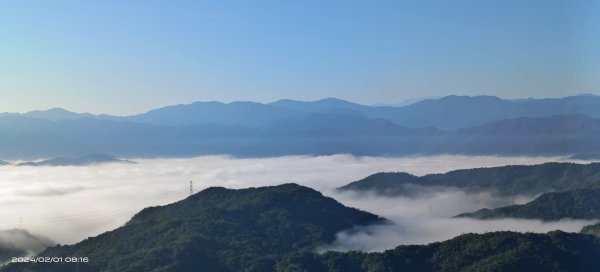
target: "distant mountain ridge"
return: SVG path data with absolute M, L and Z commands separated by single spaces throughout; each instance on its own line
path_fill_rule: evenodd
M 226 104 L 219 102 L 197 102 L 187 105 L 181 105 L 171 106 L 153 110 L 142 114 L 126 117 L 123 119 L 134 122 L 161 125 L 194 125 L 209 124 L 238 125 L 252 127 L 256 127 L 269 124 L 281 119 L 283 117 L 289 117 L 300 116 L 300 114 L 290 109 L 284 108 L 253 102 L 235 102 Z
M 585 115 L 595 118 L 600 118 L 600 96 L 592 95 L 580 95 L 561 98 L 509 100 L 491 96 L 456 96 L 455 95 L 432 99 L 425 99 L 406 106 L 368 106 L 333 98 L 328 98 L 309 102 L 284 99 L 272 103 L 242 102 L 223 103 L 219 102 L 196 102 L 191 104 L 170 106 L 152 110 L 145 113 L 122 117 L 105 115 L 79 114 L 56 108 L 45 111 L 33 111 L 22 115 L 8 114 L 0 114 L 0 116 L 21 116 L 51 120 L 64 120 L 82 118 L 95 118 L 105 120 L 121 120 L 158 125 L 196 125 L 209 124 L 238 125 L 250 127 L 262 126 L 293 117 L 300 117 L 308 113 L 333 113 L 356 114 L 373 119 L 385 119 L 404 127 L 413 128 L 434 127 L 445 130 L 452 130 L 480 125 L 505 119 L 524 117 L 536 118 L 557 115 Z
M 156 124 L 187 125 L 192 124 L 213 123 L 242 125 L 249 126 L 264 125 L 274 121 L 292 117 L 297 117 L 304 113 L 334 113 L 357 114 L 373 119 L 385 119 L 404 127 L 413 128 L 434 127 L 445 130 L 451 130 L 479 125 L 500 120 L 524 117 L 547 117 L 555 115 L 566 115 L 581 114 L 596 118 L 600 117 L 600 96 L 576 96 L 554 99 L 533 99 L 521 101 L 506 100 L 491 96 L 448 96 L 437 99 L 426 99 L 404 107 L 382 106 L 368 106 L 333 98 L 328 98 L 311 102 L 288 100 L 281 100 L 266 104 L 250 102 L 237 102 L 226 104 L 215 102 L 200 102 L 187 105 L 182 105 L 154 110 L 144 114 L 125 118 L 126 120 Z M 228 118 L 223 120 L 219 118 Z
M 326 155 L 343 153 L 361 156 L 395 156 L 452 154 L 475 155 L 504 155 L 567 156 L 584 153 L 600 153 L 600 96 L 577 96 L 553 99 L 531 99 L 515 101 L 486 96 L 469 97 L 449 96 L 438 99 L 428 99 L 403 107 L 372 107 L 332 98 L 309 102 L 282 100 L 267 104 L 251 102 L 204 102 L 160 108 L 143 114 L 122 117 L 73 113 L 58 109 L 22 114 L 0 114 L 0 160 L 32 160 L 46 157 L 63 157 L 73 154 L 107 153 L 122 157 L 180 157 L 221 154 L 243 157 L 257 157 L 291 155 Z
M 258 157 L 292 155 L 327 155 L 343 153 L 361 156 L 392 156 L 454 154 L 475 155 L 569 155 L 587 152 L 600 152 L 600 120 L 583 115 L 554 116 L 542 118 L 522 118 L 500 121 L 477 127 L 452 131 L 443 131 L 433 127 L 416 129 L 404 127 L 385 119 L 372 119 L 362 115 L 338 113 L 310 113 L 296 117 L 291 117 L 261 127 L 248 127 L 237 125 L 211 124 L 178 126 L 155 125 L 125 121 L 84 118 L 55 121 L 17 116 L 0 117 L 0 160 L 32 160 L 46 157 L 67 157 L 72 154 L 109 153 L 121 158 L 142 157 L 181 157 L 220 154 L 225 154 L 242 157 Z
M 103 154 L 91 154 L 75 158 L 59 157 L 41 161 L 37 162 L 26 162 L 18 164 L 17 166 L 78 166 L 93 165 L 111 163 L 135 163 L 131 161 L 118 159 L 109 155 Z
M 23 116 L 33 118 L 37 118 L 55 121 L 62 120 L 70 119 L 89 118 L 93 118 L 97 116 L 87 113 L 76 113 L 72 112 L 59 108 L 53 108 L 48 110 L 43 111 L 37 110 L 28 112 L 22 115 Z

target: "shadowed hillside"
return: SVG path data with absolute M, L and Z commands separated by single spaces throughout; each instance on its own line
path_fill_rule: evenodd
M 569 191 L 545 193 L 528 203 L 521 205 L 514 205 L 493 209 L 484 209 L 471 213 L 465 213 L 457 216 L 460 217 L 468 217 L 482 219 L 507 218 L 515 218 L 538 219 L 549 221 L 552 220 L 559 220 L 564 218 L 583 219 L 600 219 L 600 189 L 596 188 L 594 189 L 582 189 Z
M 419 177 L 405 173 L 377 173 L 358 181 L 353 182 L 339 188 L 342 191 L 365 192 L 369 191 L 384 195 L 402 195 L 411 194 L 413 186 L 430 187 L 452 187 L 467 190 L 479 190 L 496 191 L 501 194 L 507 195 L 518 194 L 537 194 L 550 191 L 574 189 L 600 180 L 600 163 L 583 164 L 565 163 L 546 163 L 544 164 L 527 166 L 519 165 L 484 168 L 457 170 L 442 174 L 431 174 Z

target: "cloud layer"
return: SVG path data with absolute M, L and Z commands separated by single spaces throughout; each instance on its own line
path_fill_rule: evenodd
M 420 199 L 396 199 L 362 198 L 336 194 L 332 189 L 380 171 L 403 171 L 419 175 L 444 172 L 464 168 L 513 164 L 532 164 L 560 160 L 560 158 L 438 156 L 405 158 L 359 157 L 343 155 L 313 157 L 297 156 L 251 159 L 238 159 L 225 156 L 209 156 L 186 159 L 134 159 L 139 164 L 113 164 L 79 167 L 24 167 L 0 166 L 0 230 L 17 227 L 22 216 L 24 226 L 33 233 L 42 234 L 60 243 L 74 243 L 120 226 L 142 208 L 153 205 L 164 205 L 184 198 L 188 195 L 189 181 L 193 179 L 196 192 L 213 185 L 234 188 L 253 187 L 293 182 L 314 188 L 338 199 L 343 203 L 380 214 L 396 221 L 407 229 L 418 228 L 419 220 L 407 222 L 403 218 L 417 218 L 423 213 L 432 218 L 447 216 L 485 206 L 494 206 L 507 201 L 486 195 L 471 195 L 467 197 L 460 191 L 444 192 L 436 195 L 426 194 Z M 436 198 L 429 213 L 429 202 L 423 199 Z M 398 239 L 399 242 L 413 242 L 422 240 Z M 444 238 L 448 235 L 433 236 L 432 239 Z M 455 221 L 470 225 L 477 224 L 464 221 Z
M 543 222 L 539 220 L 508 219 L 490 220 L 481 220 L 465 218 L 452 218 L 452 216 L 468 211 L 472 211 L 483 208 L 492 208 L 506 205 L 524 203 L 530 200 L 534 196 L 518 196 L 506 198 L 497 197 L 485 192 L 472 194 L 453 189 L 439 190 L 424 192 L 416 197 L 379 197 L 371 195 L 358 197 L 347 193 L 335 195 L 337 199 L 346 205 L 362 208 L 367 211 L 381 215 L 391 220 L 391 224 L 376 226 L 361 227 L 355 230 L 339 233 L 336 241 L 330 245 L 323 246 L 320 251 L 332 250 L 337 251 L 359 250 L 368 251 L 380 251 L 393 248 L 398 245 L 415 244 L 425 244 L 433 242 L 446 240 L 465 233 L 482 233 L 494 231 L 507 230 L 523 232 L 546 232 L 557 229 L 569 232 L 578 232 L 584 225 L 596 224 L 597 220 L 563 220 L 555 222 Z

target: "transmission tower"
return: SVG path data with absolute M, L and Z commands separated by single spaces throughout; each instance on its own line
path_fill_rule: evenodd
M 193 195 L 193 181 L 190 181 L 190 185 L 189 192 L 190 196 Z

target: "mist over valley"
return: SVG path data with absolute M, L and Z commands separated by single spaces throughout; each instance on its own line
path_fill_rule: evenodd
M 3 207 L 1 229 L 10 229 L 18 226 L 19 218 L 23 219 L 25 228 L 32 232 L 45 235 L 60 243 L 75 243 L 89 236 L 96 235 L 122 225 L 134 214 L 145 207 L 167 204 L 185 198 L 189 193 L 189 180 L 193 181 L 195 192 L 213 186 L 232 188 L 258 187 L 292 182 L 316 189 L 351 207 L 362 209 L 392 219 L 399 225 L 406 225 L 409 230 L 420 224 L 418 220 L 460 220 L 449 218 L 455 215 L 484 208 L 493 208 L 517 203 L 522 204 L 532 199 L 534 195 L 510 196 L 501 196 L 488 192 L 469 193 L 455 188 L 423 188 L 413 196 L 393 198 L 337 192 L 336 188 L 378 172 L 394 172 L 403 171 L 419 175 L 442 173 L 457 169 L 499 166 L 511 164 L 536 164 L 563 159 L 556 157 L 495 157 L 443 156 L 400 158 L 372 157 L 357 157 L 349 155 L 327 156 L 294 156 L 248 159 L 223 156 L 210 156 L 185 159 L 132 159 L 136 164 L 113 163 L 84 166 L 1 166 L 0 179 L 2 186 L 0 203 Z M 502 224 L 482 223 L 474 231 L 482 232 L 494 229 L 503 229 Z M 407 242 L 430 242 L 430 239 L 419 240 L 415 234 L 403 233 Z M 506 229 L 534 231 L 535 223 L 529 223 L 531 227 L 518 228 L 516 223 Z M 435 236 L 432 230 L 428 237 L 451 238 L 451 233 Z M 576 227 L 560 228 L 560 224 L 552 227 L 573 231 Z M 442 224 L 436 224 L 442 232 Z M 425 221 L 423 225 L 432 225 Z M 583 226 L 583 222 L 574 224 Z M 412 217 L 416 220 L 407 220 Z

